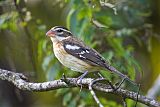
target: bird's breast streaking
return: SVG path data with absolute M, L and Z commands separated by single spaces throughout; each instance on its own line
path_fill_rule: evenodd
M 70 45 L 65 45 L 67 46 L 62 45 L 59 41 L 58 43 L 53 44 L 53 47 L 54 53 L 58 60 L 65 66 L 69 68 L 74 71 L 82 72 L 89 71 L 94 71 L 98 70 L 98 68 L 89 64 L 86 62 L 72 55 L 67 53 L 67 51 L 65 51 L 65 48 L 72 50 L 77 50 L 78 48 L 78 46 Z

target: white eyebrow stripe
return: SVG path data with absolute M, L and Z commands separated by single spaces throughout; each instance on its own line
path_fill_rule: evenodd
M 53 30 L 59 30 L 60 29 L 66 32 L 72 33 L 70 31 L 62 28 L 58 28 L 54 29 L 53 27 Z
M 72 45 L 67 44 L 66 47 L 67 49 L 72 50 L 80 49 L 81 48 L 75 45 L 72 46 Z

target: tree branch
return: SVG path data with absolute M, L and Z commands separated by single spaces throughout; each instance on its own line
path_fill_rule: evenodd
M 65 78 L 67 79 L 67 83 L 61 80 L 57 80 L 46 82 L 41 83 L 37 83 L 29 82 L 25 76 L 23 74 L 11 72 L 11 71 L 0 69 L 0 79 L 5 80 L 12 83 L 18 88 L 22 90 L 33 91 L 37 92 L 38 91 L 45 91 L 54 90 L 62 88 L 66 88 L 77 87 L 77 79 L 75 78 Z M 108 93 L 112 93 L 119 96 L 125 96 L 123 97 L 131 99 L 135 101 L 137 100 L 137 93 L 120 88 L 115 91 L 110 87 L 112 86 L 102 83 L 98 83 L 98 82 L 93 85 L 93 89 L 98 91 Z M 156 107 L 160 107 L 160 103 L 159 102 L 155 100 L 142 95 L 138 95 L 138 102 L 142 103 L 146 105 Z M 86 88 L 88 88 L 89 84 L 95 79 L 89 78 L 84 78 L 81 85 Z

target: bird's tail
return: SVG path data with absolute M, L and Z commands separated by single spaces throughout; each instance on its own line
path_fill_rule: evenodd
M 113 66 L 107 65 L 106 64 L 106 69 L 116 74 L 117 74 L 122 78 L 126 80 L 127 80 L 135 85 L 137 85 L 137 83 L 136 83 L 130 79 L 130 78 L 123 74 L 115 68 Z

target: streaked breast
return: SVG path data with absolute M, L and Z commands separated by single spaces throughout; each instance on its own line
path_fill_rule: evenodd
M 82 72 L 89 71 L 95 71 L 95 67 L 91 66 L 87 63 L 82 60 L 79 59 L 67 53 L 64 49 L 62 45 L 63 44 L 58 43 L 56 44 L 54 44 L 54 50 L 53 48 L 54 52 L 54 53 L 58 60 L 65 66 L 69 68 L 74 71 Z

